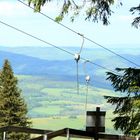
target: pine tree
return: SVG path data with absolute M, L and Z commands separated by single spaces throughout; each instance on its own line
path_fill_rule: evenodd
M 15 126 L 30 127 L 30 123 L 31 124 L 27 116 L 27 107 L 25 103 L 23 98 L 21 96 L 21 91 L 18 87 L 18 81 L 16 77 L 15 77 L 10 64 L 8 60 L 5 60 L 3 67 L 0 74 L 0 127 L 9 126 Z M 7 139 L 14 140 L 25 140 L 29 139 L 29 135 L 27 134 L 10 132 L 7 135 Z
M 107 102 L 113 104 L 111 105 L 116 105 L 116 107 L 114 113 L 117 116 L 111 121 L 114 121 L 114 125 L 115 129 L 121 129 L 125 134 L 132 135 L 136 135 L 140 134 L 140 69 L 128 68 L 123 69 L 117 68 L 116 70 L 121 74 L 119 75 L 109 72 L 107 73 L 108 77 L 107 79 L 111 81 L 112 83 L 113 88 L 114 86 L 115 91 L 119 91 L 125 94 L 124 95 L 123 97 L 117 97 L 105 96 L 105 97 L 107 100 Z

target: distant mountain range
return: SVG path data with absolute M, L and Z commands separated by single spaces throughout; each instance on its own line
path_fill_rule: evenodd
M 41 46 L 35 46 L 11 47 L 0 46 L 0 51 L 5 51 L 13 53 L 22 54 L 28 56 L 36 57 L 38 58 L 50 60 L 60 60 L 73 59 L 71 55 L 67 54 L 67 53 L 57 49 L 58 48 L 44 46 L 40 47 Z M 116 55 L 114 55 L 108 51 L 100 47 L 97 48 L 97 46 L 93 46 L 90 48 L 86 48 L 86 46 L 84 46 L 81 53 L 81 56 L 94 61 L 96 59 L 101 59 L 106 57 L 110 57 L 111 56 L 116 57 Z M 123 56 L 124 55 L 132 55 L 137 56 L 135 55 L 140 55 L 140 44 L 131 45 L 127 44 L 120 44 L 118 45 L 109 45 L 105 47 L 109 48 L 112 51 L 119 54 Z M 64 49 L 68 51 L 69 51 L 74 54 L 79 52 L 80 48 L 81 47 L 61 47 L 60 45 L 60 48 Z M 57 57 L 56 55 L 57 53 Z
M 54 75 L 75 75 L 76 64 L 75 60 L 47 60 L 34 57 L 24 55 L 8 52 L 0 51 L 0 66 L 2 66 L 4 59 L 8 59 L 10 61 L 14 71 L 17 74 L 21 74 L 36 75 L 34 74 L 41 75 L 49 74 Z M 80 66 L 81 68 L 81 65 Z
M 46 75 L 50 77 L 54 77 L 57 79 L 73 81 L 77 80 L 76 79 L 76 63 L 73 56 L 55 49 L 56 48 L 30 47 L 0 47 L 0 67 L 2 67 L 4 60 L 5 59 L 9 59 L 9 62 L 10 61 L 15 74 L 32 75 Z M 107 69 L 111 69 L 113 70 L 117 67 L 129 67 L 133 65 L 130 63 L 110 53 L 106 53 L 104 50 L 98 49 L 94 49 L 88 48 L 90 49 L 84 49 L 81 54 L 81 56 L 86 58 L 92 61 L 92 62 L 107 68 Z M 86 63 L 86 73 L 85 72 L 83 61 L 79 61 L 79 77 L 81 82 L 84 82 L 84 74 L 90 74 L 94 83 L 96 86 L 101 87 L 105 87 L 109 84 L 105 82 L 106 76 L 105 72 L 108 71 L 94 65 Z M 122 56 L 138 64 L 139 64 L 140 56 L 140 50 L 136 48 L 137 49 L 132 49 L 132 51 L 129 50 L 131 49 L 125 49 L 123 54 L 123 50 L 121 51 L 120 51 Z M 79 48 L 73 48 L 65 48 L 73 53 L 78 51 Z M 134 64 L 133 67 L 135 67 Z

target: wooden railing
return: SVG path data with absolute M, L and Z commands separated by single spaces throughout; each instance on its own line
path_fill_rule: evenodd
M 6 132 L 20 132 L 32 134 L 37 134 L 42 135 L 52 132 L 51 130 L 46 130 L 38 129 L 23 127 L 11 126 L 8 126 L 0 128 L 0 133 L 3 133 L 2 140 L 6 140 Z
M 120 135 L 105 134 L 103 133 L 96 134 L 93 132 L 89 132 L 81 130 L 72 129 L 70 128 L 66 128 L 59 130 L 55 131 L 47 130 L 38 129 L 22 127 L 10 126 L 6 126 L 8 127 L 4 127 L 0 128 L 0 133 L 4 133 L 3 134 L 2 140 L 6 140 L 6 132 L 13 132 L 11 131 L 17 132 L 21 132 L 33 134 L 37 134 L 42 135 L 36 138 L 32 138 L 31 140 L 49 140 L 53 138 L 58 136 L 62 136 L 67 138 L 67 140 L 70 140 L 70 137 L 78 138 L 93 139 L 98 139 L 115 140 L 139 140 L 139 138 L 135 139 L 137 138 L 128 137 Z

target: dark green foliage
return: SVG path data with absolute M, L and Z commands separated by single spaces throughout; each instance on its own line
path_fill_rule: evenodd
M 26 116 L 27 112 L 27 107 L 25 103 L 23 98 L 21 96 L 21 91 L 18 87 L 18 81 L 16 77 L 15 78 L 11 67 L 8 60 L 5 60 L 2 70 L 0 74 L 0 88 L 1 86 L 0 93 L 0 127 L 9 126 L 18 126 L 29 127 L 31 123 L 28 121 L 28 117 Z M 26 140 L 30 137 L 29 136 L 28 134 L 23 134 L 11 132 L 10 131 L 7 135 L 7 138 L 11 140 Z
M 135 7 L 132 7 L 130 10 L 131 13 L 132 11 L 132 14 L 135 14 L 137 11 L 139 16 L 135 18 L 133 22 L 132 21 L 132 25 L 136 27 L 137 29 L 140 25 L 140 3 L 139 6 Z
M 107 73 L 108 77 L 107 79 L 111 81 L 112 83 L 113 88 L 114 86 L 115 91 L 119 91 L 125 94 L 124 95 L 123 97 L 117 97 L 105 96 L 105 97 L 107 100 L 107 102 L 113 104 L 111 105 L 116 105 L 116 107 L 114 111 L 114 114 L 118 115 L 111 121 L 114 121 L 115 123 L 114 125 L 115 129 L 120 129 L 126 134 L 131 134 L 136 135 L 140 133 L 140 93 L 140 69 L 128 68 L 123 69 L 117 68 L 117 72 L 120 72 L 120 76 L 118 73 L 118 75 L 110 72 Z
M 80 1 L 70 0 L 65 0 L 62 2 L 63 1 L 59 1 L 61 4 L 61 2 L 63 3 L 61 9 L 59 16 L 56 17 L 56 21 L 58 22 L 62 21 L 65 15 L 69 13 L 72 13 L 71 20 L 74 21 L 75 17 L 81 13 L 85 13 L 86 18 L 85 19 L 91 20 L 95 22 L 102 21 L 102 22 L 104 25 L 108 25 L 109 23 L 109 18 L 113 12 L 112 13 L 111 7 L 114 3 L 114 0 L 90 0 L 86 1 L 84 0 Z M 30 6 L 32 2 L 35 8 L 35 11 L 40 11 L 42 6 L 44 6 L 44 4 L 48 2 L 52 2 L 54 0 L 28 0 Z M 140 23 L 140 16 L 138 16 L 134 19 L 134 20 L 132 24 L 134 26 L 137 28 L 139 27 Z M 130 8 L 130 11 L 133 15 L 136 12 L 138 12 L 138 15 L 140 14 L 140 4 L 139 6 Z M 122 6 L 122 2 L 118 3 Z M 56 2 L 58 2 L 57 0 Z
M 97 23 L 99 19 L 100 20 L 102 21 L 104 25 L 108 25 L 109 23 L 108 19 L 111 15 L 112 12 L 113 14 L 113 12 L 110 7 L 114 2 L 113 0 L 104 1 L 104 0 L 95 0 L 91 2 L 91 7 L 87 9 L 86 14 L 87 15 L 86 19 L 92 19 L 95 23 L 97 20 Z
M 42 6 L 47 2 L 52 0 L 28 0 L 29 6 L 32 2 L 35 8 L 35 11 L 40 11 L 41 10 L 41 6 Z
M 127 68 L 125 69 L 126 68 L 122 69 L 118 68 L 116 70 L 117 72 L 121 72 L 120 75 L 117 75 L 110 72 L 109 72 L 106 74 L 110 76 L 107 79 L 111 81 L 112 83 L 113 88 L 114 86 L 115 91 L 127 92 L 128 96 L 131 92 L 131 94 L 138 94 L 140 91 L 140 69 Z

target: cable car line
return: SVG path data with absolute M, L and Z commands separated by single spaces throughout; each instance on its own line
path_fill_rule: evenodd
M 119 57 L 132 64 L 138 67 L 140 67 L 140 65 L 135 63 L 135 62 L 132 61 L 126 58 L 115 52 L 100 44 L 85 36 L 83 36 L 85 39 L 100 47 L 113 54 Z M 74 33 L 81 36 L 82 34 L 77 32 L 74 30 L 61 23 L 56 21 L 52 18 L 45 14 L 39 11 L 37 12 L 39 13 L 52 21 L 60 25 Z M 27 4 L 20 0 L 16 0 L 18 1 L 24 5 L 32 9 L 32 10 L 36 10 L 35 9 Z
M 49 45 L 53 47 L 66 53 L 73 56 L 76 55 L 71 52 L 61 48 L 57 46 L 42 39 L 33 35 L 22 30 L 16 27 L 6 23 L 0 20 L 0 23 L 4 25 L 17 31 L 28 36 L 37 40 L 44 43 Z M 99 67 L 108 71 L 113 72 L 111 73 L 116 73 L 116 72 L 101 65 L 95 63 L 89 60 L 89 64 L 90 63 Z M 79 59 L 86 61 L 87 59 L 82 57 Z

